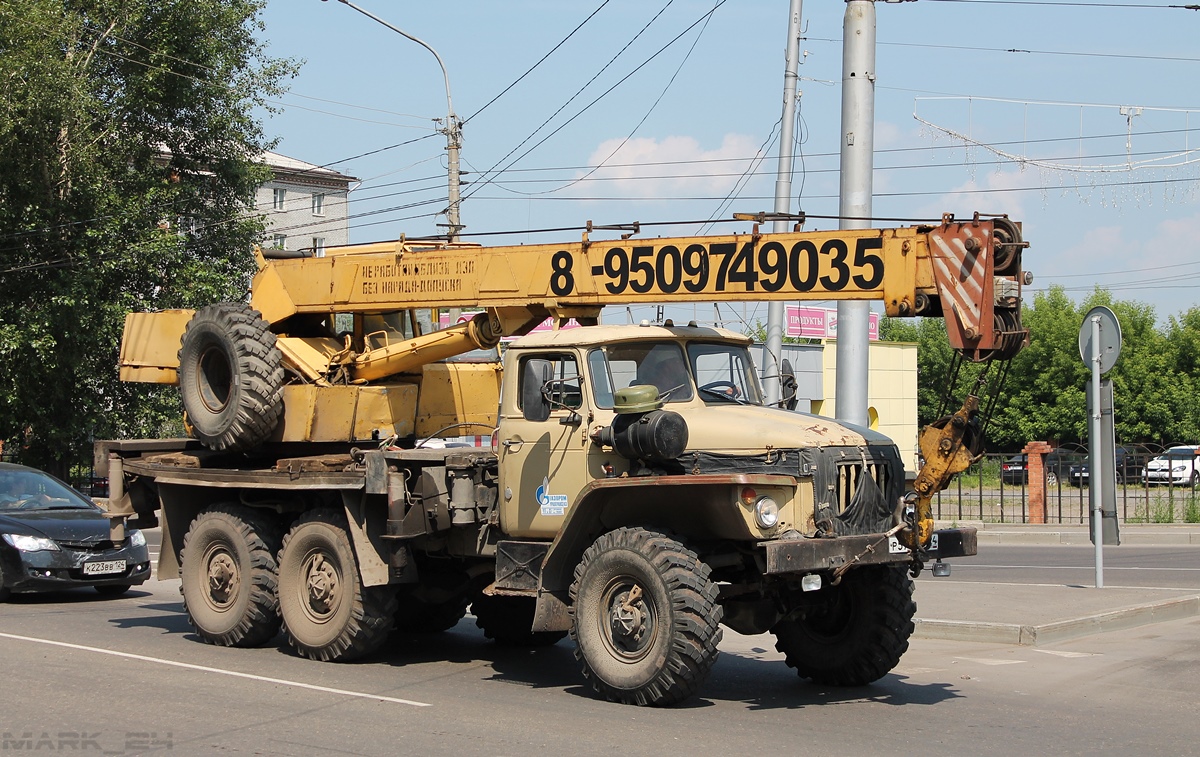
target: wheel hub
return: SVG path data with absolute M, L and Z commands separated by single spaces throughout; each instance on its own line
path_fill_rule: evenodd
M 207 574 L 210 599 L 218 606 L 228 605 L 236 594 L 240 581 L 237 565 L 230 554 L 224 551 L 220 551 L 211 555 L 208 564 Z
M 322 615 L 330 613 L 337 602 L 339 587 L 339 579 L 336 569 L 323 555 L 317 554 L 309 559 L 305 572 L 309 607 L 315 612 Z
M 624 657 L 637 658 L 644 652 L 653 626 L 653 619 L 647 611 L 646 603 L 642 598 L 642 588 L 635 584 L 627 589 L 622 588 L 610 593 L 609 613 L 609 628 L 611 641 L 615 651 Z

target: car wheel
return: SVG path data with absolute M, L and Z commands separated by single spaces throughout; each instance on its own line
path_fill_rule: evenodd
M 722 615 L 716 584 L 709 578 L 709 569 L 690 549 L 663 534 L 638 528 L 620 528 L 602 535 L 587 549 L 576 569 L 571 591 L 573 624 L 571 634 L 578 645 L 575 654 L 583 673 L 598 693 L 612 701 L 642 705 L 667 705 L 683 701 L 697 691 L 715 663 L 722 634 L 719 624 Z
M 121 596 L 128 592 L 132 587 L 132 585 L 126 584 L 117 584 L 115 585 L 100 585 L 93 587 L 101 596 L 108 597 L 116 597 Z
M 361 582 L 344 514 L 330 507 L 309 512 L 299 518 L 284 538 L 279 561 L 279 602 L 284 632 L 290 644 L 300 656 L 322 661 L 342 662 L 361 658 L 382 646 L 392 628 L 397 606 L 396 589 L 388 586 L 364 587 Z
M 273 518 L 247 507 L 224 503 L 202 511 L 193 521 L 184 538 L 180 573 L 185 610 L 191 624 L 201 638 L 210 643 L 225 646 L 250 647 L 261 645 L 275 636 L 280 626 L 276 589 L 277 571 L 276 554 L 279 547 L 279 527 Z
M 7 600 L 11 593 L 11 591 L 5 584 L 5 574 L 2 563 L 0 565 L 0 602 Z

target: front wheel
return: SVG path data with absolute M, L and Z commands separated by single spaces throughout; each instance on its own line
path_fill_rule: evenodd
M 577 644 L 576 657 L 596 691 L 613 701 L 642 705 L 668 705 L 682 701 L 697 692 L 717 658 L 722 609 L 717 602 L 718 588 L 709 577 L 709 570 L 692 551 L 667 535 L 638 528 L 620 528 L 600 536 L 584 553 L 571 588 L 573 625 L 571 633 Z
M 312 659 L 341 662 L 360 658 L 378 649 L 385 641 L 391 629 L 397 605 L 395 589 L 387 586 L 365 587 L 361 583 L 345 517 L 342 513 L 331 508 L 311 511 L 298 519 L 284 538 L 279 561 L 279 602 L 286 638 L 299 655 Z
M 785 655 L 786 663 L 801 676 L 820 684 L 840 686 L 862 686 L 877 680 L 894 668 L 908 647 L 908 640 L 914 630 L 915 604 L 912 599 L 913 585 L 904 568 L 876 566 L 859 568 L 848 572 L 838 586 L 826 586 L 814 595 L 804 595 L 772 630 L 777 639 L 776 649 Z

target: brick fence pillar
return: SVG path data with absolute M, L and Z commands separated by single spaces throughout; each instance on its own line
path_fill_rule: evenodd
M 1023 450 L 1027 457 L 1028 505 L 1028 522 L 1042 524 L 1046 523 L 1046 491 L 1044 465 L 1045 457 L 1052 449 L 1051 444 L 1044 442 L 1029 442 Z

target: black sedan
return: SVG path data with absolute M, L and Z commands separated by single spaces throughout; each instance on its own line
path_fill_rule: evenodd
M 117 596 L 150 578 L 150 559 L 144 535 L 139 530 L 129 530 L 121 542 L 113 542 L 110 537 L 110 521 L 104 511 L 72 488 L 42 471 L 14 464 L 0 464 L 0 600 L 6 599 L 10 592 L 52 591 L 84 586 L 94 587 L 100 594 Z

